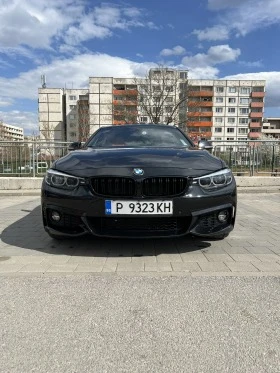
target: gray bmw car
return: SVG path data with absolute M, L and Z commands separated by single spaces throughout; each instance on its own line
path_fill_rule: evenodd
M 223 160 L 215 157 L 204 149 L 198 149 L 182 131 L 174 126 L 146 124 L 111 126 L 104 127 L 95 132 L 84 145 L 73 143 L 68 154 L 57 160 L 47 172 L 42 184 L 41 201 L 44 228 L 52 238 L 74 237 L 86 234 L 110 237 L 175 237 L 189 234 L 206 237 L 225 238 L 234 227 L 237 201 L 236 184 L 232 173 Z

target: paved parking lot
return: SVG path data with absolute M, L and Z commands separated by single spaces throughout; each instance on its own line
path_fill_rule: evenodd
M 279 227 L 280 209 L 280 193 L 252 194 L 243 193 L 238 196 L 237 222 L 235 230 L 224 240 L 208 240 L 190 237 L 174 239 L 149 239 L 145 240 L 96 238 L 92 236 L 58 242 L 48 237 L 42 226 L 40 208 L 40 196 L 0 196 L 0 275 L 25 275 L 33 273 L 41 274 L 66 273 L 119 274 L 147 276 L 151 275 L 204 276 L 210 275 L 227 276 L 237 275 L 242 276 L 258 276 L 269 275 L 280 276 L 280 231 Z

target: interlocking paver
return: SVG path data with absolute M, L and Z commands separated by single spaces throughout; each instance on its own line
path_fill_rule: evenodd
M 255 254 L 256 257 L 263 262 L 273 262 L 278 261 L 280 260 L 280 256 L 276 254 Z
M 229 268 L 232 272 L 258 272 L 258 270 L 252 263 L 248 262 L 235 262 L 231 261 L 233 262 L 227 262 L 225 263 Z
M 280 271 L 280 264 L 273 262 L 255 262 L 254 265 L 257 268 L 261 271 L 266 272 Z
M 200 262 L 199 265 L 202 271 L 207 272 L 229 272 L 230 270 L 224 263 L 220 262 Z
M 231 254 L 231 258 L 232 257 L 234 261 L 239 262 L 251 262 L 260 261 L 255 255 L 251 254 Z
M 133 272 L 144 271 L 144 263 L 118 263 L 117 267 L 117 271 L 126 271 Z
M 165 262 L 160 262 L 162 263 L 149 264 L 151 263 L 145 264 L 145 271 L 148 272 L 172 272 L 172 270 L 171 263 Z
M 171 264 L 173 271 L 177 272 L 185 272 L 183 271 L 192 272 L 200 272 L 201 270 L 201 269 L 198 264 L 199 263 L 194 262 L 182 263 L 172 262 Z
M 59 273 L 59 272 L 63 273 L 66 272 L 70 272 L 70 273 L 75 271 L 78 265 L 79 264 L 56 264 L 49 266 L 49 267 L 46 272 L 50 273 L 51 272 Z
M 101 272 L 103 268 L 103 264 L 83 264 L 79 263 L 74 272 L 81 273 L 88 273 Z
M 204 253 L 205 257 L 210 261 L 208 262 L 218 262 L 233 261 L 232 257 L 229 255 L 225 253 L 224 254 L 220 254 Z
M 204 254 L 200 252 L 196 253 L 181 253 L 181 257 L 184 263 L 185 262 L 208 262 L 208 261 Z
M 0 265 L 0 273 L 13 273 L 17 272 L 22 268 L 24 267 L 24 264 L 22 264 L 16 263 L 18 264 L 10 264 Z
M 43 273 L 47 271 L 50 267 L 50 264 L 26 264 L 28 265 L 24 265 L 19 271 L 19 272 L 34 273 Z
M 1 236 L 0 243 L 0 273 L 18 272 L 22 274 L 36 272 L 87 272 L 92 273 L 109 272 L 128 273 L 161 272 L 167 274 L 179 273 L 187 275 L 191 273 L 205 275 L 209 273 L 242 275 L 246 273 L 253 275 L 280 273 L 280 230 L 278 226 L 280 215 L 280 194 L 267 194 L 263 196 L 244 194 L 238 198 L 237 220 L 235 228 L 225 240 L 216 240 L 189 236 L 176 239 L 130 239 L 126 240 L 86 237 L 56 241 L 50 238 L 42 228 L 39 196 L 0 197 L 0 214 L 1 218 L 0 227 Z

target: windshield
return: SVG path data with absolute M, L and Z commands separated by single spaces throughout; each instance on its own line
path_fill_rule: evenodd
M 85 146 L 102 148 L 115 147 L 188 147 L 192 146 L 191 142 L 175 127 L 170 127 L 156 126 L 150 127 L 140 126 L 136 126 L 122 125 L 124 126 L 105 127 L 96 132 L 89 140 Z

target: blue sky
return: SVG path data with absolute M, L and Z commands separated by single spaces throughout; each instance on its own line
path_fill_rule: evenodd
M 265 111 L 265 116 L 280 116 L 280 50 L 279 46 L 280 28 L 280 0 L 140 0 L 103 2 L 95 0 L 0 0 L 0 119 L 7 123 L 24 127 L 26 135 L 38 130 L 37 97 L 41 74 L 46 74 L 47 87 L 88 88 L 88 76 L 104 76 L 125 77 L 144 76 L 149 68 L 158 64 L 179 68 L 188 69 L 190 78 L 214 79 L 265 79 L 267 89 Z

